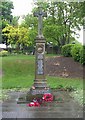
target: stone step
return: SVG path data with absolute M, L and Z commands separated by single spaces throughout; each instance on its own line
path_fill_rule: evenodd
M 34 81 L 34 83 L 47 83 L 47 81 Z
M 33 81 L 47 81 L 47 79 L 36 79 Z
M 47 85 L 47 82 L 34 82 L 34 85 L 40 84 L 39 85 L 41 84 L 41 87 L 43 85 Z

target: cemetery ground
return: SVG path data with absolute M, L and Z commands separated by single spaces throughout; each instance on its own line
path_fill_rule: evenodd
M 38 109 L 39 108 L 27 108 L 27 106 L 22 104 L 23 105 L 16 105 L 16 101 L 15 101 L 20 93 L 20 92 L 24 92 L 23 93 L 29 89 L 32 86 L 34 78 L 35 72 L 35 56 L 31 55 L 18 55 L 14 56 L 10 56 L 4 57 L 2 59 L 2 97 L 3 101 L 2 110 L 4 114 L 8 112 L 12 114 L 11 116 L 9 115 L 11 118 L 16 116 L 14 112 L 17 110 L 14 110 L 15 108 L 19 110 L 22 109 L 22 114 L 25 110 L 25 115 L 30 114 L 27 117 L 28 117 L 32 118 L 34 113 L 36 118 L 37 117 L 53 117 L 53 115 L 55 119 L 56 115 L 57 117 L 62 118 L 66 117 L 69 118 L 75 117 L 76 118 L 83 117 L 82 109 L 83 107 L 83 67 L 80 63 L 74 62 L 75 61 L 71 58 L 61 56 L 51 55 L 47 55 L 46 58 L 46 73 L 48 85 L 55 91 L 58 91 L 55 93 L 59 96 L 62 96 L 58 99 L 62 99 L 60 103 L 57 104 L 55 105 L 51 103 L 52 104 L 46 105 L 49 107 L 42 107 Z M 17 116 L 20 117 L 20 116 L 25 118 L 26 116 L 25 116 L 21 114 L 21 115 Z M 32 114 L 32 111 L 36 111 L 36 115 L 35 112 Z M 64 113 L 65 110 L 67 110 L 67 113 Z M 3 114 L 5 118 L 6 116 L 7 118 L 6 114 L 5 115 Z M 10 107 L 8 108 L 7 106 L 9 105 Z M 57 107 L 52 107 L 55 106 L 56 106 L 57 105 Z M 43 112 L 45 109 L 45 113 Z M 38 112 L 42 111 L 41 112 L 41 113 Z M 51 114 L 48 113 L 52 112 L 51 113 Z

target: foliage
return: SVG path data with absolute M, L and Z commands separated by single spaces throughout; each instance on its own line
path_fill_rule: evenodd
M 80 54 L 79 53 L 82 46 L 83 45 L 77 44 L 75 44 L 71 51 L 72 56 L 75 61 L 79 61 L 80 59 Z
M 47 19 L 45 20 L 47 20 L 46 24 L 56 25 L 60 25 L 62 27 L 61 32 L 64 31 L 63 38 L 64 41 L 67 41 L 63 43 L 63 45 L 66 44 L 70 43 L 71 39 L 71 34 L 74 33 L 75 35 L 75 31 L 71 29 L 73 28 L 77 27 L 75 28 L 79 29 L 79 24 L 83 23 L 82 22 L 82 17 L 79 13 L 79 18 L 78 20 L 78 16 L 77 16 L 80 11 L 81 6 L 80 3 L 76 2 L 68 2 L 70 3 L 66 2 L 61 3 L 63 2 L 51 2 L 48 8 L 48 10 L 47 10 L 49 15 Z M 62 36 L 60 36 L 60 41 L 62 38 Z
M 0 7 L 0 9 L 2 13 L 0 17 L 2 22 L 2 28 L 4 28 L 6 26 L 5 21 L 9 23 L 11 23 L 12 19 L 12 17 L 13 17 L 11 13 L 12 13 L 12 9 L 14 9 L 13 2 L 8 0 L 3 1 L 5 2 L 1 2 Z M 4 25 L 3 23 L 4 21 Z
M 0 17 L 0 27 L 1 29 L 5 28 L 7 24 L 11 24 L 13 18 L 12 13 L 12 9 L 14 9 L 13 2 L 9 0 L 3 0 L 5 1 L 2 0 L 0 3 L 0 8 L 1 12 Z M 1 37 L 0 41 L 1 43 L 5 43 L 7 45 L 6 37 L 5 39 L 2 35 L 2 31 L 1 33 Z
M 32 46 L 36 45 L 35 44 L 34 38 L 35 39 L 37 34 L 38 24 L 37 18 L 32 15 L 33 14 L 29 14 L 25 16 L 24 17 L 24 22 L 23 20 L 20 26 L 20 27 L 24 27 L 28 29 L 29 29 L 29 34 L 28 32 L 29 40 L 30 41 L 32 42 Z
M 13 44 L 11 43 L 16 43 L 16 41 L 18 38 L 18 29 L 17 29 L 14 27 L 8 24 L 7 25 L 2 31 L 2 35 L 5 41 L 6 41 L 6 45 Z M 11 38 L 11 36 L 12 36 L 12 37 Z
M 31 41 L 29 41 L 29 35 L 28 37 L 29 33 L 29 30 L 28 29 L 24 27 L 16 28 L 18 29 L 19 37 L 19 38 L 17 42 L 17 43 L 21 43 L 20 44 L 29 46 L 31 43 Z
M 80 60 L 79 60 L 81 64 L 85 65 L 85 46 L 81 46 L 83 47 L 81 48 L 79 53 L 80 57 Z
M 33 47 L 35 44 L 35 39 L 37 35 L 37 33 L 36 29 L 29 29 L 29 34 L 28 32 L 29 40 L 30 42 L 31 40 Z
M 3 50 L 0 52 L 0 56 L 5 57 L 3 56 L 8 56 L 8 51 L 4 50 Z
M 59 38 L 63 38 L 62 37 L 64 33 L 64 31 L 63 31 L 61 26 L 57 25 L 46 25 L 44 28 L 44 34 L 47 39 L 48 42 L 53 42 L 53 44 L 56 44 L 60 46 L 62 45 L 62 39 Z M 48 33 L 49 33 L 49 34 L 48 35 Z
M 11 25 L 16 26 L 18 26 L 18 22 L 20 17 L 18 16 L 13 16 L 13 18 L 11 24 Z
M 66 57 L 71 57 L 72 56 L 71 53 L 72 47 L 74 47 L 74 44 L 67 44 L 63 46 L 62 47 L 62 55 L 64 55 Z
M 33 8 L 32 13 L 37 12 L 38 10 L 38 8 L 37 8 L 40 3 L 43 8 L 44 9 L 42 10 L 47 12 L 47 17 L 43 18 L 43 25 L 44 29 L 43 31 L 44 35 L 46 38 L 47 42 L 53 42 L 53 44 L 57 44 L 59 46 L 59 50 L 63 45 L 71 43 L 72 34 L 75 34 L 74 28 L 80 29 L 79 26 L 79 24 L 83 24 L 82 23 L 83 16 L 80 13 L 81 9 L 83 9 L 82 6 L 83 4 L 76 2 L 62 2 L 64 3 L 60 2 L 39 2 L 37 5 L 37 7 Z M 29 14 L 25 16 L 24 15 L 24 20 L 21 25 L 27 27 L 28 29 L 28 27 L 32 29 L 33 30 L 34 28 L 37 32 L 37 18 L 32 15 L 34 14 Z M 30 31 L 31 34 L 33 34 L 33 31 Z
M 32 42 L 29 38 L 29 30 L 27 28 L 23 27 L 14 27 L 10 25 L 8 25 L 8 26 L 4 28 L 2 32 L 3 32 L 3 36 L 7 38 L 7 44 L 16 44 L 17 47 L 18 45 L 19 49 L 21 45 L 21 50 L 23 47 L 23 50 L 25 46 L 30 46 L 28 45 L 32 44 Z
M 36 28 L 37 28 L 38 22 L 37 23 L 37 18 L 32 15 L 33 14 L 29 14 L 25 16 L 24 17 L 24 22 L 23 20 L 20 26 L 22 26 L 28 28 L 33 28 L 31 29 Z
M 64 45 L 62 48 L 62 54 L 66 57 L 71 57 L 72 56 L 74 60 L 79 62 L 84 65 L 85 63 L 85 46 L 84 46 L 80 44 L 66 44 L 68 45 Z

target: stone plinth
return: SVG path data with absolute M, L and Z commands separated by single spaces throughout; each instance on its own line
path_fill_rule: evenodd
M 45 39 L 43 36 L 42 38 L 36 37 L 36 42 L 35 57 L 35 76 L 34 83 L 30 90 L 27 92 L 26 96 L 23 96 L 23 94 L 20 98 L 19 96 L 18 103 L 26 103 L 30 101 L 34 98 L 41 97 L 42 99 L 43 94 L 47 93 L 51 93 L 51 91 L 49 87 L 47 85 L 46 73 L 45 58 Z
M 35 57 L 35 76 L 34 83 L 31 89 L 30 90 L 30 94 L 35 95 L 47 93 L 50 93 L 51 92 L 50 89 L 47 85 L 46 72 L 45 57 L 45 38 L 43 37 L 39 38 L 41 37 L 36 37 L 35 41 L 36 41 Z

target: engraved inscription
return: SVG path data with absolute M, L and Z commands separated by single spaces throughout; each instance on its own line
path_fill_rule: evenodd
M 33 90 L 35 91 L 32 91 L 32 94 L 36 95 L 34 94 L 40 94 L 49 93 L 49 90 Z
M 43 74 L 43 60 L 38 60 L 38 67 L 37 74 Z
M 38 54 L 38 59 L 43 59 L 43 54 Z
M 37 58 L 37 74 L 39 75 L 40 73 L 40 75 L 44 73 L 43 70 L 44 72 L 43 67 L 44 67 L 43 62 L 43 54 L 42 53 L 38 53 Z

